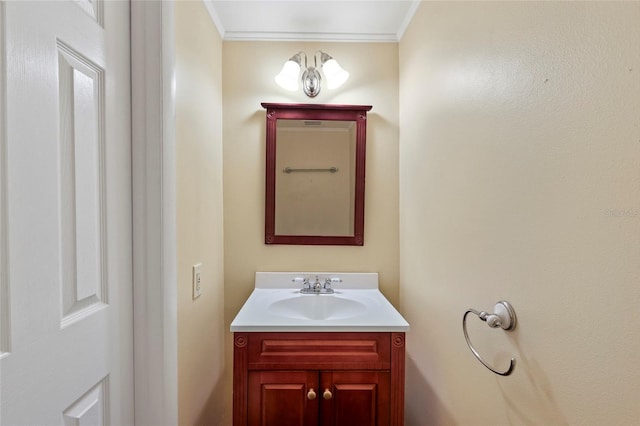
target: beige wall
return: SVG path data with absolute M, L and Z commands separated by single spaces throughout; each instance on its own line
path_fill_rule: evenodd
M 255 271 L 377 271 L 380 275 L 381 290 L 395 304 L 398 299 L 398 45 L 391 43 L 352 44 L 341 43 L 265 42 L 225 42 L 223 46 L 224 120 L 225 318 L 226 328 L 253 289 Z M 365 242 L 363 247 L 264 245 L 265 130 L 265 110 L 260 106 L 261 102 L 327 103 L 340 104 L 368 104 L 374 106 L 368 117 L 365 212 Z M 288 92 L 275 85 L 274 78 L 288 58 L 299 50 L 311 53 L 321 48 L 336 58 L 352 75 L 348 82 L 338 90 L 330 91 L 325 88 L 315 99 L 308 98 L 301 92 Z M 233 367 L 230 358 L 227 363 L 228 371 Z M 230 394 L 230 377 L 227 383 Z M 227 348 L 231 352 L 230 339 Z
M 180 425 L 223 425 L 224 401 L 227 396 L 223 385 L 224 369 L 224 343 L 225 333 L 223 317 L 224 298 L 222 196 L 222 72 L 221 64 L 222 42 L 208 15 L 203 2 L 175 2 L 176 76 L 177 240 L 178 302 L 178 359 L 179 419 Z M 202 294 L 197 300 L 192 300 L 192 265 L 202 263 Z
M 484 425 L 517 424 L 631 425 L 640 420 L 640 329 L 639 322 L 640 282 L 640 2 L 576 2 L 490 3 L 423 2 L 400 44 L 400 305 L 409 322 L 407 384 L 407 425 Z M 518 329 L 509 333 L 490 329 L 473 316 L 468 333 L 488 361 L 503 369 L 512 353 L 518 362 L 514 374 L 506 379 L 487 371 L 466 348 L 460 321 L 465 308 L 489 309 L 500 299 L 511 301 L 518 315 Z

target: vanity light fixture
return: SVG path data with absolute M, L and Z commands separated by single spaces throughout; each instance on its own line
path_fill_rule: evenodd
M 317 68 L 318 64 L 318 55 L 320 58 L 320 65 L 327 82 L 328 89 L 334 89 L 341 86 L 349 77 L 349 73 L 340 66 L 336 60 L 326 53 L 318 50 L 313 57 L 314 61 L 314 65 L 308 67 L 307 60 L 307 55 L 301 51 L 292 56 L 284 65 L 281 71 L 275 78 L 276 83 L 283 88 L 290 91 L 294 91 L 298 89 L 298 84 L 301 80 L 304 93 L 309 97 L 314 97 L 318 95 L 321 89 L 321 75 Z M 303 55 L 305 69 L 300 77 Z

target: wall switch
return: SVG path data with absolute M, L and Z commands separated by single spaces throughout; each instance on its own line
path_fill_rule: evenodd
M 199 263 L 192 266 L 192 279 L 193 295 L 193 299 L 197 298 L 202 294 L 201 285 L 201 269 L 202 265 L 203 264 Z

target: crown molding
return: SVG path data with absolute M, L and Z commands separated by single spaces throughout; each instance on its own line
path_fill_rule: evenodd
M 226 41 L 313 41 L 336 42 L 398 42 L 397 35 L 392 33 L 386 34 L 360 33 L 330 33 L 326 32 L 320 33 L 288 32 L 241 32 L 227 31 L 222 38 Z

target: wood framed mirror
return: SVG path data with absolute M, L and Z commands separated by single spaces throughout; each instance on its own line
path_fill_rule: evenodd
M 266 181 L 265 204 L 265 244 L 315 245 L 349 245 L 362 246 L 364 242 L 364 212 L 367 112 L 373 107 L 361 105 L 295 104 L 261 103 L 266 110 Z

